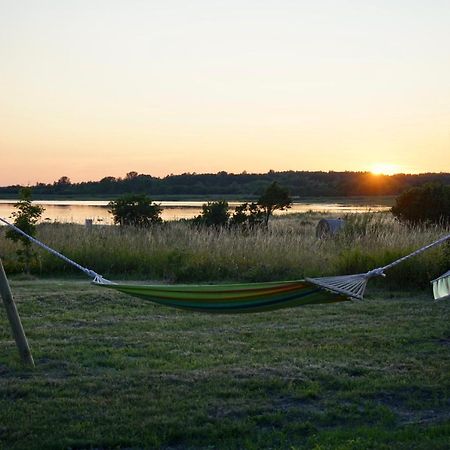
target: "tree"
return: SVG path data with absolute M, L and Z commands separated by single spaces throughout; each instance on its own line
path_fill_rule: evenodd
M 117 179 L 115 177 L 111 176 L 107 176 L 103 178 L 98 182 L 101 183 L 113 183 L 117 182 Z
M 264 222 L 267 227 L 268 221 L 275 210 L 284 210 L 291 207 L 292 201 L 290 197 L 288 189 L 279 185 L 277 182 L 274 182 L 268 186 L 265 191 L 259 199 L 257 203 L 262 209 L 264 212 Z
M 391 210 L 394 216 L 400 220 L 414 225 L 422 223 L 439 223 L 450 224 L 450 186 L 439 183 L 429 183 L 424 185 L 411 188 L 405 191 L 396 198 L 395 204 Z
M 259 207 L 257 203 L 251 202 L 253 203 L 244 203 L 235 207 L 235 210 L 233 214 L 230 219 L 230 226 L 237 226 L 243 228 L 252 229 L 256 226 L 261 224 L 265 222 L 265 214 L 263 209 Z
M 109 202 L 108 207 L 109 207 L 108 211 L 113 215 L 114 224 L 137 226 L 138 227 L 147 227 L 162 222 L 160 215 L 163 209 L 144 194 L 127 194 L 114 201 Z
M 71 183 L 71 182 L 70 178 L 66 176 L 63 176 L 59 178 L 57 182 L 54 183 L 57 185 L 70 185 Z
M 40 205 L 36 205 L 32 203 L 32 196 L 31 189 L 27 187 L 20 189 L 19 197 L 19 201 L 14 204 L 14 206 L 17 210 L 12 213 L 14 220 L 14 225 L 30 236 L 35 236 L 36 232 L 36 225 L 42 214 L 46 209 Z M 32 260 L 36 257 L 36 252 L 33 251 L 32 247 L 32 243 L 29 239 L 13 230 L 12 228 L 6 232 L 6 237 L 21 244 L 21 248 L 16 251 L 20 261 L 24 264 L 25 272 L 29 274 Z
M 202 205 L 202 211 L 200 215 L 194 218 L 194 222 L 201 225 L 220 227 L 227 225 L 230 214 L 228 210 L 228 202 L 221 200 L 220 201 L 208 202 Z

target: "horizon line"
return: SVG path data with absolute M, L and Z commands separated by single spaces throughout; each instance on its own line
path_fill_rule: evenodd
M 357 171 L 353 170 L 270 170 L 266 172 L 249 172 L 245 170 L 238 173 L 223 170 L 216 172 L 190 172 L 172 173 L 162 176 L 154 176 L 149 174 L 132 171 L 127 172 L 124 177 L 116 177 L 111 175 L 107 175 L 97 180 L 85 180 L 74 182 L 70 181 L 70 177 L 65 174 L 52 182 L 47 183 L 38 181 L 33 184 L 13 184 L 0 186 L 0 188 L 19 187 L 32 187 L 40 185 L 47 185 L 56 183 L 65 178 L 69 180 L 67 184 L 96 183 L 100 182 L 106 178 L 110 178 L 119 181 L 142 176 L 149 177 L 156 179 L 163 179 L 172 177 L 187 176 L 218 175 L 229 175 L 234 176 L 245 175 L 258 176 L 291 173 L 325 173 L 348 174 L 368 174 L 378 178 L 382 177 L 411 176 L 436 175 L 450 175 L 450 172 L 420 172 L 416 173 L 400 172 L 391 174 L 375 173 L 368 170 Z

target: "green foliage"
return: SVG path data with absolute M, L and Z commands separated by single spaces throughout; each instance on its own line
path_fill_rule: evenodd
M 277 182 L 273 182 L 267 187 L 265 191 L 262 195 L 258 200 L 257 204 L 261 207 L 264 212 L 264 221 L 267 226 L 270 217 L 275 210 L 284 210 L 291 207 L 292 201 L 287 188 L 280 186 Z
M 20 191 L 20 200 L 13 206 L 17 209 L 12 214 L 14 221 L 14 225 L 30 236 L 35 236 L 36 232 L 36 225 L 45 209 L 43 206 L 32 204 L 32 194 L 30 188 L 22 188 Z M 29 239 L 13 230 L 14 229 L 9 229 L 6 233 L 6 238 L 20 243 L 21 247 L 16 250 L 19 260 L 24 266 L 25 272 L 29 274 L 32 261 L 36 256 L 36 252 L 33 250 L 32 243 Z
M 194 222 L 199 225 L 203 225 L 217 227 L 222 227 L 227 225 L 230 214 L 228 210 L 229 206 L 227 201 L 221 200 L 220 201 L 208 202 L 202 205 L 202 211 L 200 215 L 194 218 Z
M 261 209 L 257 203 L 251 202 L 253 203 L 244 203 L 235 207 L 235 210 L 233 214 L 230 219 L 230 225 L 234 227 L 239 227 L 243 229 L 252 229 L 256 226 L 260 225 L 264 223 L 265 217 L 264 211 Z
M 163 222 L 160 216 L 162 209 L 160 206 L 154 203 L 144 194 L 127 194 L 116 200 L 112 201 L 108 204 L 109 210 L 108 210 L 113 216 L 114 224 L 137 226 L 135 227 L 148 227 L 154 224 Z
M 229 204 L 224 200 L 210 202 L 202 205 L 202 213 L 194 218 L 194 223 L 198 225 L 204 225 L 210 227 L 221 228 L 230 226 L 235 229 L 245 230 L 249 230 L 265 222 L 265 211 L 256 203 L 244 203 L 237 206 L 232 214 L 229 211 Z
M 397 197 L 395 205 L 392 208 L 392 212 L 399 220 L 413 224 L 432 223 L 450 223 L 450 185 L 444 185 L 440 183 L 430 183 L 422 186 L 414 187 L 407 190 Z

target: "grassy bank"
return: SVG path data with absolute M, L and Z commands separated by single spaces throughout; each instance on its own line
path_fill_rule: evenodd
M 449 303 L 430 302 L 431 293 L 383 292 L 371 290 L 366 301 L 346 304 L 312 306 L 263 314 L 218 317 L 177 311 L 78 282 L 57 280 L 21 281 L 13 279 L 12 286 L 37 365 L 34 371 L 21 369 L 2 307 L 0 314 L 0 448 L 15 449 L 107 448 L 220 449 L 406 449 L 447 449 L 450 436 L 450 352 Z
M 246 281 L 264 281 L 363 272 L 383 265 L 436 239 L 449 231 L 438 227 L 423 229 L 411 229 L 393 220 L 389 214 L 356 214 L 348 217 L 346 230 L 333 238 L 318 240 L 315 235 L 315 228 L 322 215 L 311 213 L 279 217 L 272 220 L 269 229 L 260 229 L 249 232 L 242 232 L 234 230 L 197 229 L 185 222 L 169 222 L 148 230 L 124 229 L 108 226 L 97 226 L 89 230 L 80 225 L 62 224 L 41 224 L 38 230 L 39 239 L 81 264 L 111 278 L 128 278 L 177 282 Z M 425 287 L 431 279 L 447 270 L 450 263 L 450 252 L 448 246 L 442 246 L 392 270 L 383 285 L 395 287 Z M 43 276 L 59 274 L 75 274 L 76 270 L 44 251 L 39 251 L 39 256 L 32 266 L 33 273 Z M 10 273 L 20 273 L 23 269 L 15 254 L 17 246 L 4 238 L 4 226 L 0 231 L 0 250 L 6 269 Z

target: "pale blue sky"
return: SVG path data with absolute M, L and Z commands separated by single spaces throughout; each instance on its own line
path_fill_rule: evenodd
M 382 1 L 161 1 L 0 1 L 0 149 L 2 156 L 0 184 L 46 182 L 66 174 L 74 180 L 97 179 L 107 175 L 119 176 L 130 170 L 157 175 L 190 171 L 342 170 L 369 170 L 377 163 L 386 165 L 386 171 L 450 171 L 450 1 Z

